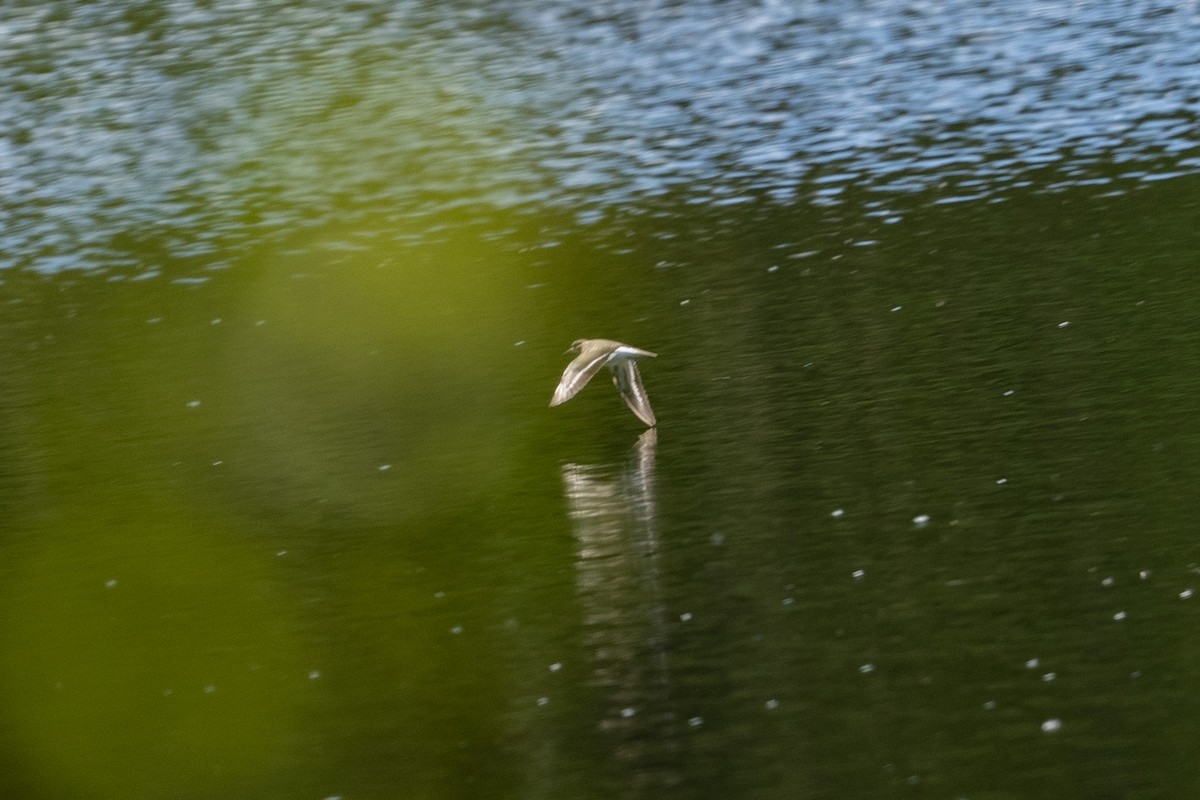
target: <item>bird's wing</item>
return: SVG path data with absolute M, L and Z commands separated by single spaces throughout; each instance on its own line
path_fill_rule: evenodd
M 657 357 L 656 353 L 626 344 L 620 344 L 615 350 L 617 355 L 622 355 L 632 357 Z
M 613 363 L 613 380 L 626 404 L 640 420 L 652 428 L 656 423 L 656 418 L 651 406 L 636 363 L 633 359 L 621 359 Z
M 575 396 L 605 364 L 611 354 L 604 350 L 598 350 L 585 348 L 577 357 L 568 364 L 550 402 L 551 407 L 561 404 Z

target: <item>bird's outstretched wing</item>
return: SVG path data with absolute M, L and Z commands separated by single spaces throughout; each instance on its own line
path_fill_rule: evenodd
M 656 418 L 651 406 L 636 363 L 633 359 L 620 359 L 612 364 L 613 380 L 626 404 L 640 420 L 652 428 L 656 425 Z
M 605 364 L 611 354 L 607 350 L 585 347 L 580 354 L 568 364 L 554 393 L 549 405 L 553 407 L 566 402 L 577 394 Z

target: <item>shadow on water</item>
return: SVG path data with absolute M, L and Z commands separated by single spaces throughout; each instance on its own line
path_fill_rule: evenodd
M 566 463 L 562 467 L 563 488 L 577 549 L 576 582 L 582 616 L 581 629 L 590 658 L 592 682 L 604 696 L 604 711 L 600 726 L 611 743 L 613 758 L 624 765 L 631 786 L 625 787 L 636 793 L 678 784 L 680 772 L 677 719 L 671 703 L 670 665 L 667 650 L 666 612 L 660 581 L 660 552 L 655 488 L 656 428 L 644 431 L 623 463 L 595 464 Z

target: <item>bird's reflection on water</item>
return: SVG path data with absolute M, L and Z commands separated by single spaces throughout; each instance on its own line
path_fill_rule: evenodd
M 577 547 L 577 589 L 584 618 L 581 625 L 589 658 L 592 684 L 604 694 L 604 714 L 599 727 L 613 738 L 613 756 L 629 770 L 628 787 L 634 793 L 676 783 L 679 722 L 671 707 L 669 665 L 667 655 L 665 609 L 661 594 L 655 480 L 656 428 L 642 434 L 624 463 L 590 465 L 569 463 L 562 467 L 564 489 Z

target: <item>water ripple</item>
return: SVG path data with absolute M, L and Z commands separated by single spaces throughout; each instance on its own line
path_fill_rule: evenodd
M 1076 184 L 1121 190 L 1200 171 L 1200 5 L 1151 0 L 1096 7 L 1067 2 L 747 2 L 497 2 L 478 9 L 466 3 L 368 2 L 196 4 L 178 1 L 128 6 L 33 5 L 7 12 L 0 24 L 0 161 L 0 265 L 58 270 L 65 259 L 102 253 L 110 261 L 148 248 L 199 261 L 275 233 L 338 218 L 354 208 L 386 209 L 398 219 L 416 219 L 452 208 L 574 208 L 583 222 L 612 207 L 649 203 L 668 194 L 684 204 L 728 205 L 764 198 L 777 202 L 839 203 L 851 186 L 885 198 L 885 204 L 978 202 L 1018 188 L 1051 191 Z

